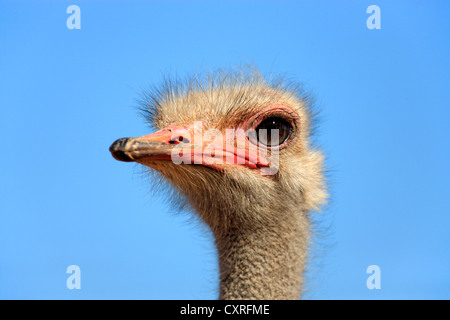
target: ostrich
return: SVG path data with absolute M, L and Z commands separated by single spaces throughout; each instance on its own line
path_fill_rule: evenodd
M 144 95 L 141 109 L 147 121 L 156 132 L 137 138 L 124 138 L 116 140 L 110 148 L 113 157 L 120 161 L 140 163 L 161 179 L 155 179 L 158 188 L 168 187 L 193 210 L 210 229 L 214 238 L 218 254 L 220 277 L 219 299 L 300 299 L 304 280 L 303 275 L 311 236 L 309 212 L 320 209 L 327 196 L 323 173 L 323 154 L 311 144 L 310 136 L 312 117 L 310 101 L 300 87 L 280 79 L 267 79 L 255 68 L 239 68 L 231 70 L 218 70 L 192 76 L 184 80 L 166 80 L 162 86 L 154 89 Z

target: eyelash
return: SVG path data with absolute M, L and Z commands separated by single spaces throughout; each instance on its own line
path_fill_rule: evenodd
M 252 124 L 251 129 L 255 129 L 265 120 L 269 118 L 276 117 L 281 118 L 287 122 L 292 126 L 294 132 L 296 127 L 295 120 L 292 119 L 292 115 L 288 116 L 287 117 L 286 112 L 274 111 L 273 112 L 269 112 L 261 115 L 256 118 L 255 119 Z

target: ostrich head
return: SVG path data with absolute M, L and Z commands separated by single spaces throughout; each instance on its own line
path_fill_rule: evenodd
M 137 162 L 155 171 L 194 208 L 200 217 L 211 229 L 215 237 L 218 250 L 221 276 L 220 298 L 256 299 L 269 298 L 294 299 L 299 297 L 309 236 L 308 212 L 319 208 L 326 198 L 322 172 L 323 156 L 310 142 L 311 112 L 309 101 L 297 85 L 287 84 L 280 80 L 267 80 L 257 70 L 241 70 L 235 71 L 221 71 L 191 77 L 184 81 L 166 81 L 162 88 L 156 89 L 145 95 L 142 108 L 148 122 L 156 132 L 141 137 L 119 139 L 111 145 L 110 150 L 116 160 Z

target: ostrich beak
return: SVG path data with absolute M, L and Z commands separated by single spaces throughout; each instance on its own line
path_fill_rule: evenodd
M 129 162 L 137 161 L 144 158 L 150 158 L 156 160 L 171 160 L 172 151 L 175 145 L 180 143 L 183 139 L 181 135 L 175 139 L 174 134 L 174 128 L 167 128 L 154 133 L 135 138 L 122 138 L 115 141 L 110 147 L 110 151 L 115 159 L 120 161 Z
M 113 157 L 117 160 L 127 162 L 139 162 L 144 164 L 149 160 L 170 160 L 177 164 L 181 163 L 202 165 L 221 170 L 225 164 L 241 165 L 253 169 L 269 166 L 269 157 L 259 154 L 257 147 L 246 144 L 240 147 L 236 147 L 235 140 L 229 141 L 224 140 L 220 132 L 216 133 L 215 135 L 199 136 L 194 126 L 179 127 L 171 126 L 154 133 L 136 138 L 122 138 L 115 141 L 110 148 Z

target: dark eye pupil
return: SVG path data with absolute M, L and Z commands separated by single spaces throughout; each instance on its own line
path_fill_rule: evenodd
M 292 126 L 285 120 L 281 118 L 277 117 L 271 117 L 264 120 L 260 123 L 256 129 L 257 138 L 259 142 L 267 146 L 276 146 L 281 144 L 285 142 L 289 137 L 292 131 Z M 271 131 L 276 130 L 278 131 Z

